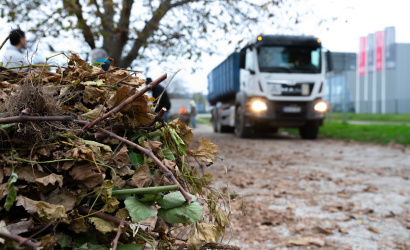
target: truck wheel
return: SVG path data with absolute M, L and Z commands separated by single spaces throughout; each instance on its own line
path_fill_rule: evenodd
M 235 135 L 240 138 L 246 138 L 250 136 L 250 128 L 246 128 L 245 125 L 245 118 L 243 108 L 239 106 L 236 110 L 235 121 Z
M 217 119 L 216 115 L 213 115 L 212 118 L 213 131 L 216 133 L 218 132 L 217 125 Z
M 220 116 L 217 120 L 216 125 L 216 131 L 219 133 L 227 133 L 232 132 L 232 128 L 230 126 L 226 126 L 221 124 L 221 120 Z
M 299 132 L 302 139 L 312 140 L 317 138 L 319 130 L 319 127 L 317 123 L 308 123 L 302 127 L 299 128 Z

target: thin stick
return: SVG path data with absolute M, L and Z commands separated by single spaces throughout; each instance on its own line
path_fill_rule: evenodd
M 121 223 L 121 219 L 111 215 L 100 212 L 97 212 L 96 210 L 84 207 L 85 206 L 80 206 L 79 205 L 78 210 L 81 214 L 86 215 L 90 214 L 99 218 L 104 219 L 104 220 L 113 222 L 119 225 Z M 130 223 L 126 221 L 124 221 L 124 223 L 128 228 L 130 224 Z
M 5 39 L 2 44 L 1 43 L 0 50 L 1 50 L 10 37 L 10 33 Z
M 0 118 L 0 124 L 4 124 L 15 123 L 20 122 L 18 123 L 37 121 L 73 121 L 73 118 L 70 116 L 31 116 L 22 115 L 18 116 L 4 118 Z
M 6 67 L 6 69 L 20 69 L 33 67 L 31 68 L 49 67 L 61 67 L 56 65 L 52 65 L 36 64 L 29 64 L 31 65 L 26 65 L 11 67 Z
M 90 123 L 83 127 L 83 130 L 90 128 L 111 116 L 116 115 L 114 114 L 118 112 L 123 108 L 134 101 L 136 99 L 146 93 L 146 92 L 154 87 L 167 78 L 167 74 L 165 74 L 160 77 L 133 95 L 129 97 L 116 107 L 103 115 L 99 118 L 96 119 Z
M 116 237 L 114 239 L 112 244 L 113 246 L 112 250 L 116 250 L 117 248 L 118 241 L 121 234 L 121 231 L 124 226 L 124 223 L 125 219 L 123 218 L 122 217 L 120 225 L 118 227 Z
M 35 243 L 25 238 L 19 236 L 4 232 L 0 231 L 0 238 L 1 238 L 14 241 L 18 243 L 22 246 L 24 246 L 27 248 L 31 249 L 35 249 L 40 246 L 39 245 L 38 243 Z
M 154 125 L 155 125 L 156 122 L 161 122 L 161 124 L 164 124 L 164 117 L 163 117 L 165 113 L 167 110 L 164 106 L 160 111 L 155 117 L 153 121 L 147 126 L 150 127 Z
M 188 203 L 189 204 L 191 200 L 191 198 L 185 191 L 170 170 L 154 155 L 152 151 L 147 149 L 124 138 L 117 135 L 116 134 L 101 128 L 97 129 L 104 133 L 105 133 L 118 140 L 121 141 L 126 144 L 136 148 L 145 154 L 152 159 L 153 159 L 156 164 L 161 167 L 167 177 L 176 185 L 178 185 L 178 187 L 185 199 Z

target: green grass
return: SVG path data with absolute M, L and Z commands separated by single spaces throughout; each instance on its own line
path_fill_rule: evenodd
M 385 122 L 408 123 L 410 123 L 410 114 L 363 114 L 347 113 L 346 116 L 347 120 L 356 121 L 366 121 Z M 343 120 L 343 113 L 332 113 L 332 120 Z M 327 113 L 327 119 L 328 117 L 329 113 L 328 115 Z
M 196 123 L 201 124 L 212 126 L 212 124 L 210 120 L 210 117 L 197 117 L 196 119 Z
M 319 137 L 324 138 L 329 138 L 345 140 L 352 140 L 360 142 L 367 142 L 381 144 L 387 144 L 393 141 L 399 144 L 410 145 L 410 127 L 405 125 L 389 125 L 385 124 L 381 125 L 377 124 L 373 125 L 359 125 L 347 124 L 335 121 L 332 121 L 332 125 L 328 125 L 327 121 L 325 121 L 323 126 L 319 129 Z M 286 131 L 294 135 L 298 135 L 299 133 L 297 129 L 291 129 L 285 128 L 280 131 Z

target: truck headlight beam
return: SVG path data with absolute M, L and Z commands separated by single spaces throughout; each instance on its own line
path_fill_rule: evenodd
M 320 112 L 326 112 L 328 107 L 327 108 L 327 104 L 323 101 L 319 101 L 321 102 L 316 103 L 314 107 L 314 110 Z
M 267 107 L 266 103 L 260 100 L 256 100 L 252 102 L 251 107 L 253 111 L 257 112 L 266 111 L 267 109 Z

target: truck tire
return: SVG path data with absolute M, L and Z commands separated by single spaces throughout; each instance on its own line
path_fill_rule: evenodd
M 214 131 L 216 134 L 218 132 L 217 127 L 217 116 L 213 114 L 212 117 L 213 132 Z
M 308 140 L 312 140 L 317 138 L 319 130 L 319 127 L 317 123 L 308 123 L 302 127 L 299 128 L 299 132 L 302 139 Z
M 239 105 L 236 109 L 235 120 L 235 135 L 240 138 L 248 138 L 250 135 L 251 130 L 250 128 L 246 128 L 245 123 L 245 118 L 243 108 L 240 106 Z
M 220 133 L 227 133 L 232 132 L 232 128 L 230 126 L 226 126 L 221 124 L 221 119 L 222 118 L 218 117 L 216 127 L 217 132 Z

